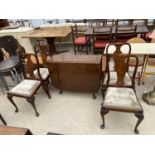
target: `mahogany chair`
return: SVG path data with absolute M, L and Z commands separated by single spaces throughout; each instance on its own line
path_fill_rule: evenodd
M 128 41 L 126 40 L 130 40 L 129 39 L 137 36 L 136 30 L 137 32 L 137 26 L 116 26 L 116 29 L 114 37 L 114 42 L 119 43 L 124 43 Z
M 106 66 L 106 69 L 101 69 L 103 70 L 102 75 L 103 79 L 102 84 L 103 87 L 115 87 L 115 84 L 117 80 L 117 73 L 115 68 L 115 64 L 113 63 L 114 61 L 112 56 L 111 58 L 106 60 L 108 62 Z M 107 46 L 105 56 L 106 56 L 109 51 L 110 51 L 114 52 L 115 50 L 123 53 L 124 52 L 129 55 L 131 54 L 131 45 L 127 43 L 122 44 L 118 43 L 119 44 L 110 44 Z M 135 90 L 135 80 L 133 79 L 134 77 L 134 72 L 130 73 L 129 72 L 129 68 L 128 68 L 124 78 L 124 87 L 133 88 L 131 89 Z M 105 62 L 102 61 L 103 67 L 105 66 Z M 130 57 L 129 61 L 131 59 Z M 124 50 L 122 49 L 125 48 Z
M 137 74 L 139 74 L 135 77 L 138 79 L 138 85 L 140 85 L 142 76 L 143 75 L 143 71 L 146 58 L 146 55 L 142 55 L 144 56 L 138 56 L 138 61 L 139 59 L 138 63 Z M 146 43 L 144 39 L 135 37 L 136 38 L 132 38 L 127 41 L 129 43 Z M 134 59 L 131 58 L 129 62 L 129 67 L 134 67 L 135 66 L 135 62 Z
M 74 49 L 74 53 L 76 54 L 77 50 L 80 51 L 80 47 L 86 47 L 86 52 L 88 55 L 89 47 L 88 47 L 90 44 L 90 39 L 87 35 L 87 38 L 84 34 L 86 30 L 79 30 L 77 25 L 76 24 L 75 22 L 75 26 L 73 26 L 71 27 L 72 31 L 72 37 Z
M 93 31 L 93 50 L 94 54 L 101 53 L 103 53 L 104 49 L 105 48 L 107 44 L 112 42 L 112 27 L 106 27 L 102 28 L 94 28 Z
M 7 125 L 6 121 L 4 119 L 0 113 L 0 118 L 4 125 Z
M 101 105 L 101 109 L 100 113 L 102 118 L 103 124 L 102 123 L 101 128 L 102 130 L 105 126 L 105 113 L 106 115 L 109 111 L 124 112 L 133 113 L 138 119 L 138 120 L 134 129 L 134 131 L 137 135 L 139 133 L 138 128 L 144 117 L 142 107 L 135 92 L 132 88 L 127 88 L 125 85 L 125 77 L 126 73 L 128 70 L 128 62 L 130 58 L 130 57 L 135 58 L 136 64 L 134 71 L 134 75 L 136 74 L 138 62 L 138 58 L 136 56 L 128 54 L 123 54 L 120 50 L 120 48 L 117 49 L 112 52 L 114 53 L 109 54 L 107 50 L 106 56 L 108 61 L 107 60 L 108 78 L 107 83 L 107 87 L 104 87 L 100 90 L 102 90 L 103 102 Z M 111 58 L 112 57 L 113 57 L 113 61 L 115 68 L 116 73 L 117 75 L 117 79 L 115 82 L 115 86 L 112 87 L 108 85 L 110 77 L 109 69 L 109 61 Z
M 31 54 L 24 54 L 20 55 L 21 59 L 22 68 L 23 70 L 23 74 L 24 80 L 12 89 L 11 90 L 7 92 L 7 96 L 9 100 L 13 105 L 15 108 L 15 112 L 18 112 L 18 109 L 14 101 L 13 102 L 13 97 L 17 97 L 24 98 L 31 104 L 34 110 L 37 117 L 39 116 L 39 114 L 36 108 L 35 103 L 35 96 L 39 88 L 42 87 L 46 94 L 47 94 L 48 98 L 51 98 L 51 96 L 49 92 L 46 83 L 45 85 L 45 81 L 44 76 L 47 76 L 47 74 L 43 71 L 40 70 L 39 65 L 39 61 L 37 55 Z M 29 78 L 27 73 L 26 70 L 26 66 L 27 68 L 32 61 L 31 60 L 32 57 L 34 57 L 36 58 L 37 66 L 37 74 L 38 78 L 37 79 L 31 78 Z M 27 60 L 25 63 L 25 58 L 27 58 Z M 42 75 L 43 74 L 45 75 Z

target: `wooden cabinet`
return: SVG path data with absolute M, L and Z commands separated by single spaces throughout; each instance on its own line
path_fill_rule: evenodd
M 64 90 L 75 91 L 91 92 L 94 93 L 99 90 L 100 84 L 100 76 L 101 68 L 100 70 L 101 64 L 101 56 L 97 55 L 76 55 L 62 54 L 58 54 L 60 55 L 56 55 L 52 56 L 52 58 L 47 60 L 47 65 L 50 72 L 51 77 L 52 85 L 62 91 Z

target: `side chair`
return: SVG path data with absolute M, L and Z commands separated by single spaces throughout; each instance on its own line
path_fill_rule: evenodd
M 74 51 L 75 55 L 77 51 L 80 51 L 80 46 L 82 50 L 84 46 L 86 48 L 86 51 L 87 55 L 90 48 L 90 38 L 89 37 L 84 35 L 84 34 L 86 30 L 79 30 L 77 25 L 76 24 L 75 22 L 75 26 L 73 26 L 71 27 L 72 31 L 72 37 L 74 49 Z
M 51 96 L 49 92 L 47 87 L 45 85 L 45 80 L 41 77 L 43 77 L 42 72 L 40 70 L 39 66 L 39 62 L 38 58 L 36 54 L 21 54 L 21 63 L 23 71 L 23 74 L 24 80 L 12 89 L 11 90 L 7 92 L 7 96 L 9 100 L 13 105 L 15 108 L 15 112 L 18 112 L 18 109 L 14 101 L 13 102 L 13 97 L 17 97 L 24 98 L 31 104 L 34 110 L 37 117 L 39 116 L 39 114 L 36 108 L 35 103 L 35 95 L 36 95 L 39 88 L 42 87 L 46 94 L 47 94 L 48 98 L 51 98 Z M 31 62 L 31 58 L 34 57 L 36 58 L 37 66 L 37 73 L 38 77 L 37 79 L 28 77 L 28 73 L 26 72 L 26 68 L 28 67 Z M 25 63 L 25 58 L 27 58 L 26 62 Z
M 105 48 L 107 44 L 112 42 L 112 27 L 107 27 L 101 28 L 97 27 L 99 28 L 94 28 L 93 31 L 93 50 L 94 54 L 101 53 L 103 53 L 104 49 Z
M 137 30 L 137 26 L 136 25 L 134 26 L 116 26 L 116 30 L 114 35 L 113 40 L 115 43 L 124 43 L 128 41 L 126 40 L 130 40 L 129 39 L 137 36 L 137 32 L 136 34 Z
M 128 69 L 128 64 L 130 57 L 135 58 L 136 65 L 135 66 L 133 75 L 135 76 L 137 70 L 138 60 L 137 56 L 124 53 L 122 53 L 119 49 L 118 51 L 116 47 L 116 50 L 113 51 L 113 53 L 107 53 L 109 52 L 107 49 L 106 53 L 107 61 L 107 65 L 106 63 L 108 74 L 107 83 L 107 87 L 102 87 L 101 91 L 102 91 L 103 102 L 101 105 L 101 112 L 100 110 L 101 117 L 103 122 L 101 126 L 101 129 L 104 129 L 105 125 L 105 116 L 108 112 L 112 111 L 121 112 L 133 113 L 138 119 L 138 120 L 135 126 L 134 131 L 137 135 L 139 133 L 138 128 L 138 127 L 144 118 L 143 111 L 143 109 L 135 92 L 132 88 L 128 88 L 124 85 L 125 83 L 125 76 Z M 109 86 L 110 75 L 109 70 L 109 61 L 112 56 L 113 58 L 113 62 L 114 64 L 117 77 L 115 84 L 113 87 Z

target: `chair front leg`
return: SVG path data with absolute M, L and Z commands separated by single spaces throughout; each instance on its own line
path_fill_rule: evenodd
M 104 108 L 102 105 L 101 110 L 100 112 L 103 123 L 100 127 L 102 129 L 104 129 L 105 125 L 105 117 L 104 119 L 105 113 L 106 115 L 109 111 L 105 108 Z
M 141 112 L 136 112 L 135 115 L 138 119 L 138 120 L 135 127 L 134 132 L 137 134 L 139 134 L 139 130 L 137 129 L 140 124 L 144 118 L 143 111 L 139 111 Z
M 28 98 L 27 97 L 27 101 L 31 104 L 35 111 L 36 115 L 37 118 L 39 116 L 39 114 L 36 108 L 35 103 L 35 97 L 33 96 Z
M 6 122 L 0 113 L 0 118 L 5 126 L 6 125 L 8 124 Z
M 11 103 L 12 103 L 15 108 L 15 112 L 18 112 L 18 108 L 13 100 L 13 96 L 10 94 L 8 94 L 7 97 Z
M 42 86 L 43 89 L 47 95 L 50 100 L 51 96 L 49 92 L 48 85 L 49 84 L 43 83 Z

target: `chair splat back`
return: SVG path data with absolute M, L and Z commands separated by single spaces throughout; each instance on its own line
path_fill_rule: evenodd
M 113 62 L 113 66 L 115 73 L 116 71 L 117 79 L 115 85 L 115 86 L 120 87 L 124 87 L 125 85 L 125 81 L 124 83 L 125 76 L 128 71 L 129 64 L 129 60 L 131 57 L 135 59 L 136 64 L 133 73 L 133 78 L 135 75 L 137 70 L 138 62 L 138 58 L 136 56 L 132 55 L 131 54 L 131 45 L 127 43 L 123 44 L 109 44 L 107 47 L 106 52 L 107 62 L 106 66 L 106 70 L 108 74 L 107 83 L 109 86 L 109 82 L 111 78 L 110 76 L 111 68 L 111 63 L 109 62 Z M 134 83 L 133 79 L 132 82 Z M 113 52 L 112 50 L 113 47 Z

